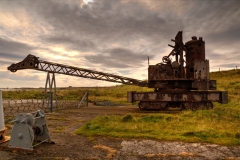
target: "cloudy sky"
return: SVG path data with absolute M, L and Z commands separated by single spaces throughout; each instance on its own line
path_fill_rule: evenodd
M 0 88 L 12 87 L 44 87 L 47 73 L 33 70 L 22 70 L 12 73 L 6 69 L 13 63 L 21 62 L 28 54 L 32 54 L 38 57 L 42 60 L 105 72 L 138 79 L 142 80 L 147 78 L 147 57 L 150 56 L 150 64 L 155 64 L 161 62 L 162 57 L 169 54 L 171 48 L 167 44 L 173 44 L 170 40 L 174 38 L 178 31 L 183 31 L 183 36 L 184 42 L 190 40 L 192 36 L 201 36 L 206 43 L 206 56 L 210 61 L 210 70 L 215 71 L 219 69 L 223 70 L 232 69 L 240 64 L 240 0 L 120 0 L 9 0 L 0 0 Z M 62 75 L 56 75 L 57 87 L 76 86 L 108 86 L 117 84 L 108 82 Z

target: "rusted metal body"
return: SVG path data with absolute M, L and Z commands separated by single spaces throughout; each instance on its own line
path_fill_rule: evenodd
M 205 43 L 200 37 L 199 40 L 194 36 L 191 41 L 188 42 L 184 45 L 182 41 L 182 32 L 178 32 L 177 36 L 176 36 L 174 41 L 176 46 L 168 45 L 174 48 L 173 49 L 168 56 L 163 56 L 163 62 L 159 63 L 155 65 L 149 65 L 148 72 L 148 83 L 149 81 L 148 87 L 158 89 L 156 90 L 167 89 L 179 89 L 196 90 L 194 89 L 200 90 L 204 89 L 205 90 L 216 90 L 216 84 L 214 80 L 210 80 L 209 73 L 209 60 L 205 60 Z M 187 54 L 183 55 L 184 51 Z M 173 56 L 174 60 L 171 59 Z
M 158 109 L 165 110 L 171 107 L 177 107 L 183 109 L 208 109 L 213 107 L 212 102 L 228 103 L 228 93 L 225 91 L 216 91 L 216 80 L 210 80 L 209 69 L 209 60 L 205 60 L 205 43 L 201 37 L 198 38 L 193 35 L 192 39 L 184 44 L 182 38 L 182 33 L 180 30 L 173 41 L 176 44 L 174 46 L 170 45 L 173 49 L 168 56 L 164 56 L 161 63 L 154 65 L 149 65 L 148 72 L 148 87 L 154 88 L 155 92 L 149 93 L 128 92 L 128 102 L 140 101 L 139 107 L 143 109 Z
M 139 108 L 144 109 L 161 109 L 165 110 L 171 107 L 178 107 L 182 109 L 195 109 L 212 108 L 213 106 L 212 102 L 228 103 L 228 93 L 225 91 L 216 91 L 216 80 L 210 80 L 209 69 L 209 60 L 205 60 L 205 43 L 201 37 L 198 38 L 193 35 L 192 39 L 184 44 L 182 36 L 182 31 L 179 31 L 174 39 L 170 40 L 176 43 L 173 45 L 168 45 L 173 48 L 169 55 L 163 57 L 162 62 L 155 65 L 149 65 L 148 72 L 148 82 L 116 75 L 80 68 L 54 63 L 40 60 L 36 57 L 32 55 L 28 55 L 23 61 L 8 67 L 8 70 L 15 72 L 21 69 L 32 69 L 49 72 L 94 79 L 139 86 L 153 88 L 154 92 L 128 92 L 128 102 L 132 102 L 139 101 Z
M 213 106 L 212 102 L 227 103 L 227 92 L 225 91 L 180 91 L 174 90 L 176 91 L 156 92 L 128 92 L 128 101 L 131 102 L 140 101 L 139 106 L 139 108 L 144 109 L 144 108 L 151 109 L 167 110 L 170 107 L 178 107 L 182 109 L 190 109 L 194 110 L 199 109 L 208 109 L 213 108 Z

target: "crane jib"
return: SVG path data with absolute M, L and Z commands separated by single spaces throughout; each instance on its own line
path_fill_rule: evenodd
M 93 79 L 106 81 L 119 83 L 131 85 L 135 85 L 145 87 L 149 86 L 147 85 L 149 84 L 145 81 L 135 79 L 116 75 L 87 69 L 70 66 L 51 62 L 41 60 L 37 57 L 33 55 L 29 54 L 24 60 L 18 63 L 13 64 L 7 68 L 12 72 L 16 72 L 17 70 L 28 69 L 32 69 L 46 72 L 62 74 L 67 75 L 80 77 Z

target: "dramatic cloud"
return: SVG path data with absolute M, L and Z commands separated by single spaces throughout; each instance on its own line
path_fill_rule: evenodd
M 69 49 L 84 52 L 92 51 L 96 50 L 97 46 L 90 40 L 86 39 L 76 39 L 73 35 L 72 37 L 64 35 L 59 35 L 61 36 L 54 36 L 44 37 L 43 40 L 45 40 L 50 43 L 55 44 L 64 45 L 68 47 Z
M 130 50 L 123 48 L 114 48 L 112 49 L 101 52 L 104 54 L 90 55 L 86 55 L 85 57 L 89 62 L 93 63 L 100 64 L 106 67 L 122 68 L 141 67 L 142 65 L 142 61 L 146 61 L 148 56 L 141 53 L 135 53 Z
M 33 54 L 44 60 L 101 71 L 118 74 L 139 79 L 147 79 L 147 57 L 150 56 L 150 63 L 153 64 L 161 62 L 162 57 L 168 54 L 171 49 L 166 45 L 172 43 L 170 40 L 174 38 L 178 31 L 183 31 L 183 36 L 184 42 L 188 41 L 193 36 L 202 37 L 206 42 L 206 56 L 210 61 L 211 70 L 219 70 L 217 68 L 230 69 L 239 64 L 240 54 L 239 50 L 240 38 L 240 0 L 230 0 L 226 1 L 214 0 L 210 1 L 204 0 L 111 0 L 95 0 L 91 1 L 75 0 L 39 0 L 32 2 L 32 0 L 10 1 L 4 0 L 0 2 L 0 8 L 1 12 L 0 17 L 0 71 L 6 70 L 7 62 L 15 63 L 21 61 L 29 54 Z M 61 77 L 58 84 L 61 86 L 68 86 L 67 82 L 71 83 L 78 82 L 77 78 L 71 78 Z M 17 81 L 11 86 L 21 86 L 21 83 L 17 84 L 18 74 L 12 76 L 8 76 L 10 80 Z M 84 83 L 90 85 L 96 84 L 97 82 L 84 79 Z M 37 75 L 36 71 L 28 70 L 26 73 L 33 75 Z M 105 85 L 112 84 L 106 82 L 99 81 L 98 84 Z M 5 83 L 2 79 L 0 86 Z M 45 73 L 38 73 L 40 77 Z
M 3 58 L 10 59 L 21 59 L 25 57 L 25 55 L 31 53 L 34 48 L 30 46 L 27 44 L 26 44 L 19 42 L 8 40 L 4 39 L 0 37 L 0 50 L 1 60 L 2 58 L 5 59 Z

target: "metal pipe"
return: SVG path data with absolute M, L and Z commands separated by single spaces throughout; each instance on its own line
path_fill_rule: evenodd
M 87 90 L 81 100 L 78 106 L 78 109 L 82 104 L 84 99 L 86 98 L 87 104 L 88 107 L 88 90 Z
M 3 130 L 5 128 L 4 117 L 3 109 L 2 96 L 2 92 L 0 89 L 0 130 Z

